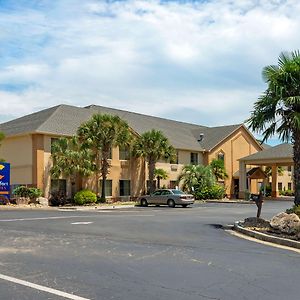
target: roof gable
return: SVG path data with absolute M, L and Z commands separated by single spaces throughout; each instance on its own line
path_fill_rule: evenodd
M 279 145 L 278 145 L 264 150 L 248 156 L 244 157 L 239 160 L 244 161 L 249 161 L 247 160 L 255 161 L 277 159 L 292 159 L 293 157 L 293 148 L 292 144 L 284 143 Z

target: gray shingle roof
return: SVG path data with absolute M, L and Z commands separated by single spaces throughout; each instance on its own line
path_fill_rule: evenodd
M 196 139 L 199 139 L 200 134 L 203 134 L 203 138 L 200 143 L 200 144 L 204 149 L 209 150 L 210 150 L 236 130 L 242 126 L 242 124 L 238 124 L 234 125 L 225 126 L 213 127 L 207 127 L 199 128 L 192 130 L 193 134 Z
M 278 159 L 292 159 L 293 157 L 293 147 L 291 144 L 285 143 L 272 147 L 268 148 L 264 150 L 248 156 L 239 159 L 243 161 L 247 161 L 251 160 L 252 161 Z
M 60 105 L 47 109 L 4 123 L 0 125 L 0 131 L 2 131 L 8 136 L 17 135 L 27 133 L 42 133 L 46 134 L 70 136 L 75 134 L 79 126 L 90 118 L 94 113 L 104 113 L 116 115 L 127 121 L 130 127 L 139 134 L 152 129 L 161 130 L 167 137 L 172 145 L 178 149 L 186 149 L 196 151 L 210 150 L 217 144 L 241 126 L 241 124 L 237 125 L 214 127 L 209 127 L 161 118 L 132 112 L 93 105 L 82 108 L 68 105 Z M 200 134 L 204 134 L 202 141 L 198 142 Z

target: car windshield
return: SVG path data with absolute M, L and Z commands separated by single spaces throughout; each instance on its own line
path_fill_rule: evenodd
M 172 193 L 175 194 L 180 195 L 185 193 L 180 190 L 172 189 Z

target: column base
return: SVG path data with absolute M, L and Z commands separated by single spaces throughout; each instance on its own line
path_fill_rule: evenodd
M 279 193 L 279 191 L 272 191 L 271 194 L 272 197 L 276 198 L 280 196 Z
M 245 199 L 245 192 L 241 191 L 239 191 L 239 193 L 238 198 L 241 199 Z

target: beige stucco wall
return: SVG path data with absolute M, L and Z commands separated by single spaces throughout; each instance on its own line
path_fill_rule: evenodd
M 11 164 L 11 184 L 32 184 L 32 166 L 33 162 L 32 157 L 32 139 L 31 135 L 23 135 L 25 136 L 9 137 L 5 138 L 0 148 L 0 157 L 4 159 Z
M 44 184 L 44 192 L 46 196 L 49 196 L 50 191 L 51 181 L 50 170 L 52 166 L 51 153 L 51 140 L 52 136 L 46 135 L 44 135 L 44 176 L 43 180 Z M 54 135 L 53 138 L 55 138 Z
M 227 195 L 233 196 L 234 192 L 234 183 L 233 176 L 239 169 L 239 163 L 238 159 L 249 155 L 261 150 L 259 146 L 249 133 L 242 127 L 237 131 L 235 132 L 226 139 L 212 150 L 208 155 L 207 159 L 208 163 L 217 158 L 219 153 L 222 152 L 225 154 L 224 165 L 225 163 L 225 168 L 228 174 L 228 179 L 225 180 L 226 191 Z M 257 183 L 254 183 L 252 187 L 256 190 Z
M 294 190 L 293 177 L 293 166 L 291 171 L 288 171 L 287 167 L 283 167 L 284 169 L 283 174 L 281 175 L 278 174 L 277 180 L 277 184 L 282 183 L 282 189 L 284 190 L 288 190 L 288 183 L 291 183 L 292 189 L 293 190 Z M 270 180 L 271 182 L 271 177 Z

